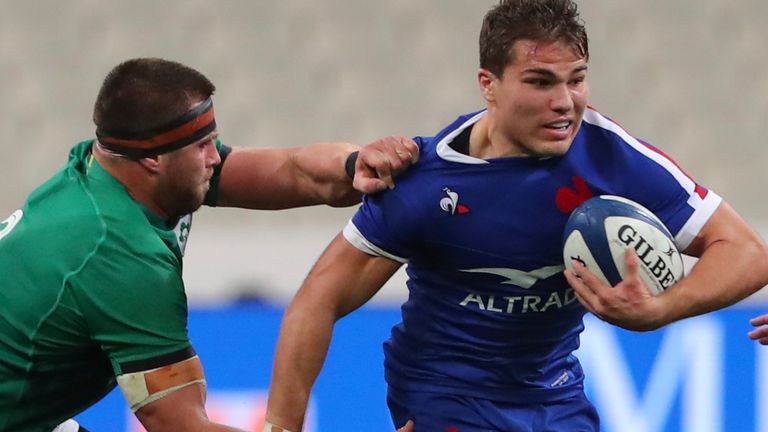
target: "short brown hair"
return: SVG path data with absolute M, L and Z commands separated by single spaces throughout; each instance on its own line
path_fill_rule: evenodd
M 504 70 L 514 59 L 511 58 L 512 48 L 515 42 L 522 39 L 550 42 L 563 41 L 572 47 L 576 53 L 588 60 L 588 40 L 583 21 L 580 19 L 577 4 L 571 0 L 502 0 L 485 15 L 479 39 L 480 66 L 501 78 Z
M 93 116 L 93 121 L 99 129 L 118 133 L 138 133 L 164 125 L 186 113 L 194 102 L 205 100 L 215 92 L 215 85 L 201 73 L 183 64 L 158 58 L 137 58 L 123 62 L 111 70 L 104 80 L 95 102 Z

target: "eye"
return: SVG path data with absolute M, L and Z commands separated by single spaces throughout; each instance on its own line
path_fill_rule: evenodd
M 535 87 L 537 87 L 541 88 L 549 86 L 551 83 L 549 80 L 537 78 L 535 79 L 531 79 L 524 81 L 527 83 Z
M 575 78 L 570 81 L 569 84 L 574 85 L 579 85 L 583 83 L 585 81 L 586 77 L 582 77 Z

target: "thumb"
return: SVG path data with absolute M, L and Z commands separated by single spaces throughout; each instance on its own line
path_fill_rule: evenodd
M 382 191 L 388 188 L 388 186 L 385 182 L 378 178 L 373 178 L 360 176 L 356 175 L 353 181 L 353 188 L 359 192 L 366 194 L 371 194 Z

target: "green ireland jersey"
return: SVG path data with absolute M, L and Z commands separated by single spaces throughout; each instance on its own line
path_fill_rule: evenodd
M 23 207 L 0 222 L 0 403 L 0 431 L 51 431 L 56 425 L 89 407 L 115 387 L 117 375 L 159 367 L 194 356 L 187 332 L 187 306 L 182 277 L 182 254 L 191 223 L 190 215 L 171 225 L 131 198 L 124 187 L 101 167 L 90 154 L 92 141 L 84 141 L 73 148 L 67 165 L 52 178 L 32 193 Z M 219 166 L 212 181 L 208 202 L 217 192 Z M 224 158 L 228 149 L 216 143 Z

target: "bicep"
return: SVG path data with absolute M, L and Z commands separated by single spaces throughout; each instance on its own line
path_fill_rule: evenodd
M 352 181 L 344 170 L 345 161 L 349 154 L 358 147 L 352 144 L 343 142 L 322 142 L 309 145 L 286 148 L 255 148 L 234 150 L 221 170 L 218 205 L 257 209 L 280 209 L 319 204 L 328 204 L 334 206 L 347 206 L 360 201 L 360 196 L 352 187 Z
M 225 206 L 259 209 L 278 209 L 303 205 L 303 198 L 292 192 L 297 190 L 296 184 L 301 180 L 293 175 L 289 167 L 290 158 L 294 150 L 290 148 L 234 148 L 222 168 L 221 176 L 219 181 L 218 206 Z
M 750 227 L 742 217 L 727 203 L 723 201 L 702 228 L 688 247 L 683 251 L 687 255 L 700 257 L 708 247 L 716 243 L 722 241 L 736 242 L 751 241 L 763 242 L 759 237 Z
M 284 148 L 234 148 L 228 158 L 222 169 L 219 182 L 219 191 L 218 206 L 227 206 L 264 209 L 281 208 L 278 204 L 291 197 L 285 197 L 284 191 L 290 189 L 293 179 L 289 176 L 281 174 L 290 158 L 290 149 Z
M 366 303 L 383 285 L 402 264 L 384 257 L 370 255 L 359 250 L 350 244 L 340 233 L 335 237 L 314 266 L 296 297 L 297 302 L 308 300 L 323 303 L 328 307 L 332 309 L 337 319 L 351 312 Z

